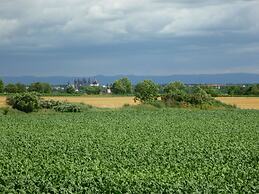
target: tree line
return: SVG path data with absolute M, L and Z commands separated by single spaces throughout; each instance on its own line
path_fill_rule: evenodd
M 3 81 L 0 78 L 0 93 L 14 93 L 35 92 L 44 94 L 57 93 L 61 93 L 75 94 L 76 92 L 74 87 L 70 85 L 65 87 L 64 91 L 55 91 L 50 84 L 46 83 L 38 82 L 33 83 L 27 86 L 27 85 L 19 83 L 12 84 L 12 83 L 5 85 Z M 143 81 L 134 86 L 132 85 L 131 81 L 127 78 L 122 78 L 117 80 L 109 86 L 110 89 L 113 94 L 123 95 L 127 95 L 138 94 L 138 91 L 144 88 L 151 90 L 151 85 L 161 94 L 165 93 L 168 89 L 168 85 L 159 85 L 149 80 Z M 215 87 L 207 85 L 200 85 L 199 87 L 205 91 L 208 94 L 214 97 L 227 95 L 230 96 L 235 96 L 250 95 L 259 96 L 259 84 L 252 84 L 250 85 L 236 85 Z M 103 88 L 100 86 L 81 86 L 78 92 L 87 94 L 91 95 L 92 94 L 97 95 L 103 93 Z

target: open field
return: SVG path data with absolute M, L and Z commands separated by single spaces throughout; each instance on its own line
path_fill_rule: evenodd
M 259 111 L 245 110 L 226 111 L 222 110 L 211 111 L 197 110 L 171 109 L 165 110 L 161 109 L 148 111 L 143 109 L 128 108 L 120 110 L 92 110 L 80 113 L 55 113 L 9 114 L 5 116 L 0 113 L 0 193 L 135 193 L 259 193 L 259 133 L 258 129 L 259 123 Z
M 259 109 L 259 97 L 221 97 L 217 98 L 217 99 L 227 104 L 234 105 L 235 105 L 240 108 L 243 109 Z
M 42 97 L 47 100 L 53 99 L 54 100 L 69 102 L 74 103 L 82 103 L 91 105 L 96 107 L 103 108 L 119 108 L 126 104 L 134 105 L 139 104 L 134 102 L 134 97 L 118 97 L 110 96 L 112 97 L 90 96 L 67 96 L 69 97 L 63 96 L 55 96 L 51 97 Z M 2 96 L 0 96 L 0 107 L 6 106 L 6 97 Z
M 2 96 L 0 96 L 0 107 L 4 107 L 7 106 L 6 103 L 6 97 Z
M 65 101 L 75 103 L 82 103 L 91 105 L 96 107 L 105 108 L 119 108 L 123 106 L 125 104 L 135 105 L 134 98 L 132 97 L 98 97 L 100 96 L 94 97 L 84 96 L 81 96 L 77 97 L 45 97 L 43 98 L 48 100 L 51 99 L 61 101 Z
M 102 108 L 117 108 L 121 107 L 125 104 L 135 105 L 136 104 L 133 99 L 133 97 L 118 97 L 110 96 L 112 97 L 92 96 L 94 97 L 88 96 L 72 96 L 67 97 L 63 96 L 56 96 L 52 97 L 43 97 L 46 99 L 51 99 L 55 100 L 71 102 L 76 103 L 82 103 L 91 105 Z M 259 109 L 259 97 L 220 97 L 216 99 L 228 104 L 235 105 L 240 108 L 245 109 Z M 0 107 L 6 106 L 6 105 L 5 101 L 6 97 L 2 96 L 0 96 Z

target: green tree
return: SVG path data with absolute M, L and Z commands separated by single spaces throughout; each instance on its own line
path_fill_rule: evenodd
M 184 92 L 186 91 L 186 87 L 183 83 L 179 82 L 172 82 L 165 86 L 164 91 L 164 93 L 168 94 L 171 93 L 179 93 L 180 91 Z
M 4 90 L 4 83 L 0 78 L 0 92 L 1 94 Z
M 8 93 L 17 93 L 17 88 L 15 84 L 9 83 L 11 84 L 7 84 L 4 89 L 5 92 Z
M 144 80 L 136 85 L 135 90 L 135 100 L 138 100 L 145 103 L 153 102 L 157 100 L 159 96 L 159 89 L 158 85 L 153 82 L 154 81 L 148 80 Z
M 122 78 L 120 79 L 115 81 L 112 85 L 111 89 L 114 94 L 128 94 L 132 93 L 132 86 L 131 81 L 127 78 Z
M 29 87 L 28 91 L 31 92 L 46 93 L 51 93 L 52 89 L 50 85 L 51 84 L 46 83 L 36 82 L 37 83 L 32 83 Z
M 26 92 L 26 85 L 19 83 L 14 84 L 16 85 L 16 92 L 18 93 L 22 93 Z
M 66 93 L 70 94 L 74 94 L 76 92 L 74 87 L 70 85 L 68 87 L 67 85 L 65 92 L 66 90 Z
M 80 90 L 90 95 L 93 94 L 100 94 L 101 90 L 101 87 L 97 86 L 85 86 L 80 89 Z
M 12 108 L 28 113 L 35 111 L 37 111 L 40 107 L 40 100 L 38 96 L 32 93 L 24 93 L 20 94 L 16 94 L 7 98 L 7 104 L 11 105 L 12 107 Z
M 211 86 L 201 86 L 201 87 L 205 92 L 213 97 L 215 97 L 219 96 L 220 93 L 219 90 Z
M 255 85 L 254 84 L 251 88 L 249 93 L 252 95 L 259 95 L 259 84 Z

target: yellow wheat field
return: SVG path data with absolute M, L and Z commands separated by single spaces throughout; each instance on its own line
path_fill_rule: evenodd
M 134 98 L 132 97 L 104 97 L 86 96 L 70 97 L 66 97 L 62 96 L 60 97 L 54 96 L 52 97 L 44 97 L 44 99 L 50 99 L 67 102 L 88 104 L 96 107 L 105 108 L 119 108 L 126 104 L 134 105 L 139 104 L 134 102 Z M 235 105 L 240 108 L 245 109 L 258 109 L 259 111 L 259 97 L 220 97 L 216 99 L 228 104 Z M 0 107 L 8 106 L 6 104 L 6 97 L 2 96 L 0 96 Z
M 61 101 L 76 103 L 82 103 L 91 105 L 96 107 L 105 108 L 119 108 L 126 104 L 134 105 L 138 104 L 134 102 L 134 98 L 132 97 L 91 97 L 87 96 L 71 97 L 65 97 L 61 96 L 63 97 L 45 97 L 43 98 L 49 100 L 51 99 Z
M 135 102 L 134 101 L 134 97 L 101 97 L 81 96 L 68 96 L 70 97 L 62 96 L 55 96 L 51 97 L 42 97 L 47 100 L 48 100 L 52 99 L 58 101 L 68 102 L 75 103 L 79 103 L 88 104 L 96 107 L 105 108 L 119 108 L 126 104 L 135 105 L 139 104 Z M 0 107 L 8 106 L 6 104 L 6 97 L 2 96 L 0 96 Z
M 0 96 L 0 107 L 3 107 L 7 106 L 6 103 L 6 97 Z
M 227 104 L 234 105 L 235 105 L 239 108 L 244 109 L 259 109 L 259 97 L 218 97 L 217 99 Z

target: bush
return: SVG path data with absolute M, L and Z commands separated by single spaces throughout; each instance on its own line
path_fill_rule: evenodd
M 51 100 L 41 100 L 40 103 L 41 108 L 50 109 L 54 108 L 54 107 L 63 104 L 59 101 Z
M 39 97 L 35 94 L 31 93 L 23 93 L 21 94 L 16 94 L 12 96 L 7 97 L 7 104 L 11 106 L 12 106 L 12 108 L 28 113 L 36 111 L 40 108 L 40 101 Z
M 111 89 L 114 94 L 131 94 L 132 92 L 132 86 L 131 81 L 127 78 L 122 78 L 120 79 L 115 81 L 112 85 Z
M 80 90 L 84 91 L 86 94 L 91 95 L 96 95 L 101 93 L 101 87 L 97 86 L 85 86 L 80 89 Z
M 199 87 L 195 87 L 192 91 L 192 93 L 187 96 L 186 101 L 193 105 L 199 105 L 207 103 L 209 103 L 209 102 L 214 100 L 211 96 L 206 93 L 206 91 L 205 91 Z
M 135 101 L 138 100 L 144 103 L 148 103 L 153 102 L 157 100 L 159 96 L 159 88 L 153 81 L 149 80 L 144 80 L 136 85 L 135 90 Z
M 75 88 L 71 85 L 70 85 L 66 87 L 66 90 L 65 88 L 66 93 L 70 94 L 74 94 L 76 92 Z
M 31 92 L 46 93 L 51 93 L 52 89 L 50 84 L 46 83 L 36 82 L 37 83 L 33 83 L 29 86 L 28 91 Z
M 58 105 L 54 107 L 54 110 L 60 112 L 81 112 L 81 108 L 79 106 L 72 104 L 64 103 L 59 105 Z
M 213 98 L 206 91 L 199 87 L 193 87 L 187 90 L 187 88 L 182 84 L 178 82 L 174 83 L 172 83 L 165 87 L 165 93 L 161 98 L 165 105 L 169 107 L 206 107 L 206 106 L 211 107 L 215 107 L 224 106 L 221 104 L 215 103 L 216 100 Z
M 1 94 L 4 90 L 4 83 L 0 78 L 0 92 Z

